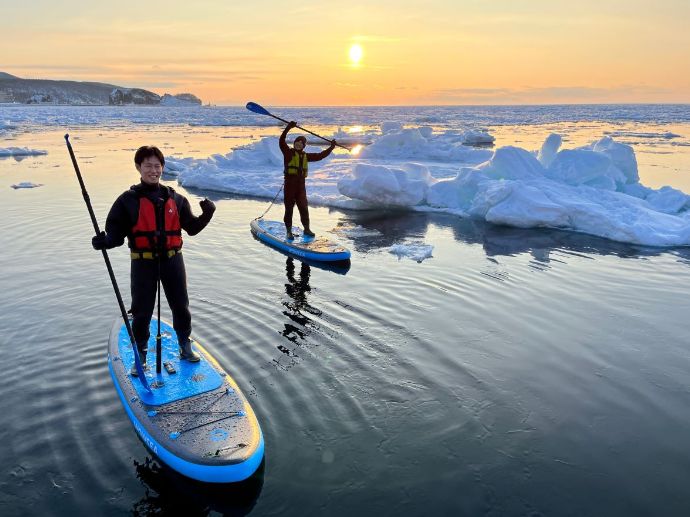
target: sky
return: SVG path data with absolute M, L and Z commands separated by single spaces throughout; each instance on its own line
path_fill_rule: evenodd
M 690 2 L 686 0 L 580 0 L 576 1 L 510 0 L 397 0 L 334 2 L 302 0 L 298 2 L 206 0 L 121 0 L 117 2 L 0 0 L 0 71 L 21 77 L 105 82 L 121 86 L 145 88 L 160 94 L 189 92 L 214 105 L 242 105 L 250 100 L 269 105 L 412 105 L 690 102 Z M 351 46 L 360 45 L 361 61 L 350 60 Z

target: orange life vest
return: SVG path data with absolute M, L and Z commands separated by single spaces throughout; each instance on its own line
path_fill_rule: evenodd
M 178 250 L 182 247 L 181 228 L 179 215 L 176 203 L 172 197 L 168 198 L 163 206 L 164 220 L 162 231 L 165 241 L 160 243 L 161 231 L 157 226 L 156 207 L 150 199 L 142 196 L 140 200 L 138 219 L 131 232 L 130 247 L 135 251 L 154 251 L 159 249 L 168 250 Z

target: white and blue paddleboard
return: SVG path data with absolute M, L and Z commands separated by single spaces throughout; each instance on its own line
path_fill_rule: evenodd
M 301 230 L 297 227 L 292 227 L 294 239 L 288 240 L 284 223 L 279 221 L 268 221 L 261 218 L 252 221 L 250 226 L 252 232 L 257 238 L 274 247 L 297 257 L 320 262 L 345 262 L 350 260 L 351 255 L 349 250 L 322 236 L 312 237 L 304 236 Z
M 193 340 L 193 347 L 202 359 L 196 363 L 180 360 L 176 334 L 170 325 L 161 320 L 161 363 L 167 363 L 172 373 L 161 367 L 161 374 L 156 374 L 156 346 L 157 320 L 152 318 L 148 350 L 146 378 L 152 391 L 145 390 L 139 379 L 129 374 L 134 361 L 134 354 L 126 328 L 121 320 L 115 322 L 110 335 L 108 358 L 109 369 L 119 397 L 137 433 L 147 448 L 165 464 L 185 476 L 204 482 L 225 483 L 242 481 L 250 477 L 260 466 L 264 455 L 264 442 L 260 426 L 254 412 L 235 381 L 199 343 Z

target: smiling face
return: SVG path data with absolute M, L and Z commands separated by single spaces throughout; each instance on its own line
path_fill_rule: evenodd
M 142 182 L 151 185 L 158 185 L 163 170 L 163 166 L 157 157 L 152 156 L 144 159 L 140 165 L 136 163 L 136 167 L 140 174 Z
M 294 141 L 293 145 L 294 149 L 298 151 L 302 151 L 304 148 L 304 143 L 302 139 L 298 139 Z

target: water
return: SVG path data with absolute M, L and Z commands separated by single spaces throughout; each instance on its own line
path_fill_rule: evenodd
M 243 487 L 209 487 L 183 479 L 157 465 L 139 441 L 117 397 L 106 367 L 106 340 L 118 310 L 100 254 L 90 249 L 92 229 L 59 128 L 23 132 L 0 146 L 27 145 L 48 150 L 48 156 L 0 160 L 2 220 L 0 266 L 2 273 L 0 339 L 5 374 L 0 376 L 0 514 L 11 515 L 224 513 L 263 515 L 685 515 L 690 505 L 690 416 L 687 411 L 690 358 L 686 329 L 690 250 L 641 248 L 566 232 L 498 227 L 441 214 L 342 211 L 320 207 L 311 209 L 316 231 L 334 233 L 354 253 L 349 271 L 331 271 L 288 259 L 250 236 L 249 221 L 265 210 L 267 201 L 179 189 L 198 211 L 198 201 L 207 194 L 218 207 L 212 223 L 200 234 L 184 241 L 195 335 L 235 378 L 255 409 L 266 438 L 266 463 L 262 474 Z M 194 128 L 173 126 L 102 129 L 76 126 L 69 130 L 100 223 L 115 197 L 137 178 L 130 151 L 145 141 L 163 141 L 182 156 L 206 156 L 250 139 L 256 128 Z M 433 258 L 420 263 L 390 255 L 389 247 L 402 241 L 434 244 Z M 109 253 L 126 302 L 128 297 L 128 255 L 122 247 Z M 14 191 L 8 185 L 27 179 L 45 186 Z M 337 229 L 354 226 L 369 230 L 356 238 Z M 539 133 L 535 126 L 523 126 L 522 135 Z M 689 161 L 673 156 L 685 171 Z M 655 173 L 641 166 L 641 176 Z M 280 219 L 280 208 L 268 213 Z

